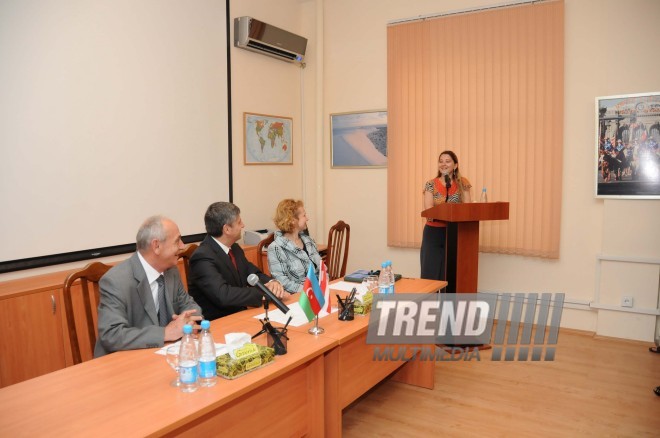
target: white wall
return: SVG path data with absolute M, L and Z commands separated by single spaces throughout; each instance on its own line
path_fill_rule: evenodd
M 278 1 L 276 7 L 271 0 L 232 0 L 230 12 L 231 17 L 249 16 L 294 33 L 308 38 L 307 67 L 303 69 L 297 64 L 289 63 L 252 52 L 232 47 L 232 77 L 234 201 L 240 208 L 247 229 L 274 228 L 272 220 L 277 203 L 284 198 L 304 199 L 312 221 L 310 225 L 313 234 L 317 206 L 315 194 L 316 175 L 315 169 L 316 151 L 314 145 L 315 135 L 316 67 L 315 28 L 315 3 L 295 0 Z M 243 112 L 293 117 L 293 165 L 244 165 L 244 141 Z

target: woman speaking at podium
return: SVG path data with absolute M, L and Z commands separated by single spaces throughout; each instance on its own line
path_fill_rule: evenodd
M 452 151 L 447 150 L 440 153 L 438 161 L 438 172 L 436 177 L 426 182 L 423 193 L 423 198 L 424 209 L 428 209 L 443 203 L 471 203 L 470 192 L 471 185 L 467 178 L 460 175 L 457 155 Z M 422 244 L 420 253 L 421 271 L 421 278 L 439 280 L 445 280 L 445 262 L 447 231 L 447 223 L 439 220 L 427 219 L 423 232 Z

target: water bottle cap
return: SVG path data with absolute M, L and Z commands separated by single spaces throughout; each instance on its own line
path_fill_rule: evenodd
M 387 267 L 387 263 L 386 262 L 382 262 L 381 264 L 381 268 L 385 268 Z
M 486 187 L 483 187 L 482 191 L 485 192 L 486 192 Z
M 201 323 L 201 328 L 207 330 L 210 328 L 210 321 L 206 320 L 203 320 Z
M 183 326 L 183 333 L 186 334 L 191 334 L 192 332 L 192 326 L 188 324 L 187 324 Z
M 388 266 L 391 266 L 392 264 L 393 263 L 389 260 L 386 261 L 386 262 Z

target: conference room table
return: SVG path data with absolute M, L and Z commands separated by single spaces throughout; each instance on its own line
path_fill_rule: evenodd
M 319 326 L 324 329 L 324 337 L 335 339 L 338 346 L 325 353 L 324 378 L 325 388 L 325 436 L 332 437 L 341 436 L 342 426 L 342 410 L 392 373 L 391 380 L 430 389 L 434 387 L 435 362 L 431 360 L 416 360 L 405 363 L 401 361 L 382 361 L 374 360 L 374 349 L 378 347 L 382 352 L 383 345 L 367 345 L 366 341 L 369 319 L 369 315 L 364 316 L 356 315 L 353 321 L 338 321 L 337 313 L 332 314 L 319 320 Z M 403 278 L 396 282 L 396 294 L 412 293 L 435 293 L 446 287 L 447 282 L 423 279 Z M 251 309 L 240 313 L 240 317 L 248 319 L 263 313 L 263 309 Z M 305 334 L 314 324 L 310 323 L 299 327 L 289 327 L 289 333 L 296 332 Z M 336 305 L 335 293 L 345 297 L 346 292 L 333 291 L 331 283 L 331 295 L 333 305 Z M 422 345 L 408 345 L 408 349 L 411 349 Z M 424 347 L 435 349 L 435 345 L 428 345 Z
M 136 436 L 211 436 L 220 434 L 234 436 L 341 436 L 341 417 L 343 409 L 389 375 L 395 380 L 428 388 L 433 388 L 434 361 L 373 361 L 373 346 L 365 343 L 369 317 L 357 317 L 352 321 L 339 321 L 335 313 L 319 320 L 326 333 L 316 336 L 306 333 L 313 323 L 289 328 L 287 354 L 277 356 L 273 362 L 233 380 L 219 378 L 215 386 L 186 394 L 168 384 L 177 376 L 164 356 L 155 353 L 158 349 L 122 351 L 0 389 L 0 436 Z M 253 334 L 260 330 L 261 324 L 255 317 L 264 309 L 249 309 L 211 322 L 211 329 L 216 342 L 223 342 L 227 333 L 243 332 Z M 397 282 L 397 293 L 431 293 L 441 290 L 447 283 L 433 280 L 403 279 Z M 259 344 L 266 345 L 265 334 L 253 340 Z

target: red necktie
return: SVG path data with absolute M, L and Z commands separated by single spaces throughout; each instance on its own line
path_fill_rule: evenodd
M 231 260 L 233 265 L 236 270 L 237 273 L 238 271 L 236 260 L 232 250 L 230 249 L 228 252 L 228 254 Z

